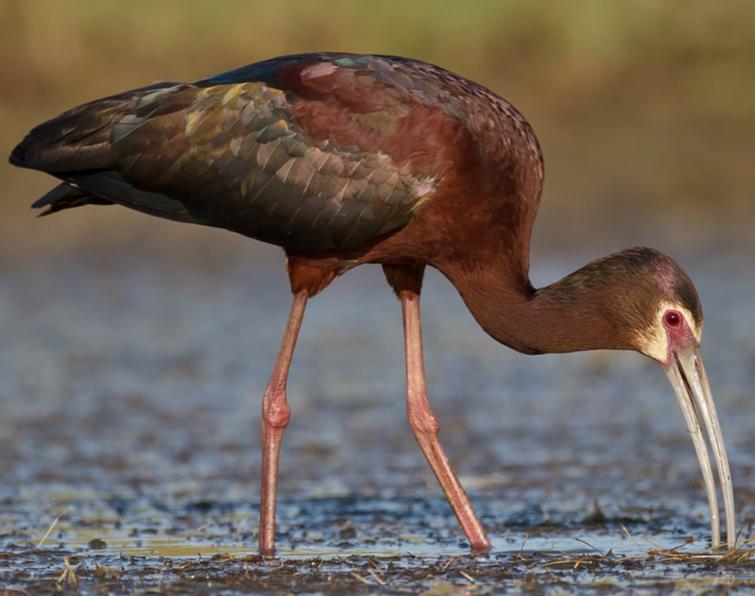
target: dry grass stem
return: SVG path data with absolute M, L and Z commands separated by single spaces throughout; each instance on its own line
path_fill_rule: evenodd
M 72 510 L 72 507 L 68 507 L 68 508 L 56 516 L 38 543 L 37 542 L 36 548 L 40 548 L 52 532 L 58 523 L 61 518 Z
M 367 585 L 374 585 L 369 580 L 361 576 L 355 572 L 351 572 L 350 575 L 354 577 L 354 578 Z

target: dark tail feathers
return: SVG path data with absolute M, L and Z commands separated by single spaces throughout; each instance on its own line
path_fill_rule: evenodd
M 62 210 L 82 206 L 88 204 L 106 205 L 113 204 L 112 202 L 102 198 L 91 195 L 66 183 L 62 183 L 54 188 L 32 204 L 32 208 L 38 209 L 44 208 L 46 209 L 39 214 L 40 218 Z
M 22 140 L 13 150 L 10 156 L 9 161 L 11 164 L 20 167 L 26 167 L 26 157 L 27 149 L 26 145 Z
M 178 85 L 171 82 L 163 82 L 132 90 L 77 106 L 35 127 L 11 153 L 10 162 L 14 165 L 48 172 L 55 175 L 111 169 L 115 168 L 116 160 L 111 144 L 111 127 L 115 122 L 137 106 L 141 98 L 153 91 Z

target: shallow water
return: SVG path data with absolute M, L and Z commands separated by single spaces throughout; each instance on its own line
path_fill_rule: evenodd
M 753 557 L 717 561 L 707 557 L 707 509 L 695 457 L 670 387 L 658 366 L 635 354 L 602 352 L 526 358 L 498 345 L 479 330 L 448 283 L 436 273 L 427 277 L 423 306 L 428 380 L 442 440 L 494 543 L 490 556 L 469 557 L 465 542 L 405 422 L 400 310 L 377 268 L 362 268 L 342 278 L 309 306 L 288 389 L 293 415 L 282 449 L 279 524 L 280 560 L 267 563 L 256 557 L 260 397 L 273 361 L 288 307 L 288 293 L 281 265 L 260 265 L 241 257 L 229 263 L 196 266 L 139 258 L 124 263 L 69 259 L 0 270 L 0 450 L 0 588 L 51 590 L 57 586 L 89 592 L 254 590 L 486 592 L 498 588 L 575 591 L 627 588 L 643 591 L 748 590 L 755 584 Z M 732 464 L 742 545 L 751 537 L 755 510 L 755 409 L 750 390 L 755 380 L 755 285 L 749 260 L 728 256 L 721 262 L 687 259 L 706 308 L 704 352 Z M 547 282 L 580 265 L 575 259 L 544 261 L 534 281 Z M 37 546 L 58 514 L 60 518 L 42 544 Z

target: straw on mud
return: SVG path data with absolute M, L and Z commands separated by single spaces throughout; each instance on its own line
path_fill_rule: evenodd
M 476 580 L 470 575 L 464 571 L 460 569 L 459 573 L 464 577 L 471 583 L 476 583 Z
M 524 551 L 523 550 L 527 542 L 529 535 L 527 534 L 525 534 L 523 541 L 520 548 L 520 553 Z
M 369 569 L 368 572 L 381 586 L 385 586 L 386 582 L 373 570 Z
M 584 544 L 593 550 L 601 555 L 603 555 L 603 553 L 593 545 L 591 544 L 587 541 L 581 538 L 577 537 L 576 536 L 575 540 L 583 544 Z
M 733 548 L 722 554 L 708 553 L 687 553 L 678 551 L 678 546 L 667 550 L 661 549 L 657 549 L 650 551 L 649 555 L 658 557 L 663 561 L 684 562 L 688 563 L 695 562 L 714 564 L 723 563 L 741 563 L 755 557 L 755 543 L 753 539 L 750 539 L 739 547 Z
M 445 572 L 448 568 L 457 558 L 458 557 L 452 556 L 451 555 L 440 571 Z
M 75 587 L 78 587 L 78 580 L 76 576 L 75 571 L 71 565 L 68 557 L 65 557 L 64 560 L 65 568 L 57 580 L 57 583 L 60 584 L 65 581 L 66 581 Z
M 587 563 L 596 563 L 605 559 L 601 556 L 585 556 L 587 557 L 566 558 L 553 560 L 543 564 L 543 568 L 558 566 L 569 566 L 573 568 L 573 570 L 578 570 L 581 565 Z
M 361 576 L 355 572 L 352 572 L 349 574 L 361 582 L 368 585 L 372 585 L 372 582 Z
M 35 547 L 39 549 L 52 532 L 59 521 L 62 517 L 72 510 L 72 507 L 69 508 L 60 513 L 52 522 L 45 533 Z

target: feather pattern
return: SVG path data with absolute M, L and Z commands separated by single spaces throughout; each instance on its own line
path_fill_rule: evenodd
M 34 129 L 10 157 L 15 164 L 47 171 L 101 202 L 111 202 L 170 219 L 222 227 L 305 254 L 363 246 L 406 225 L 439 188 L 446 176 L 460 165 L 447 140 L 471 132 L 478 142 L 483 160 L 510 159 L 516 146 L 507 136 L 524 135 L 542 175 L 540 151 L 524 119 L 509 104 L 482 87 L 439 68 L 424 63 L 394 57 L 341 54 L 307 54 L 264 61 L 191 84 L 165 82 L 84 104 Z M 499 124 L 490 128 L 491 117 Z

